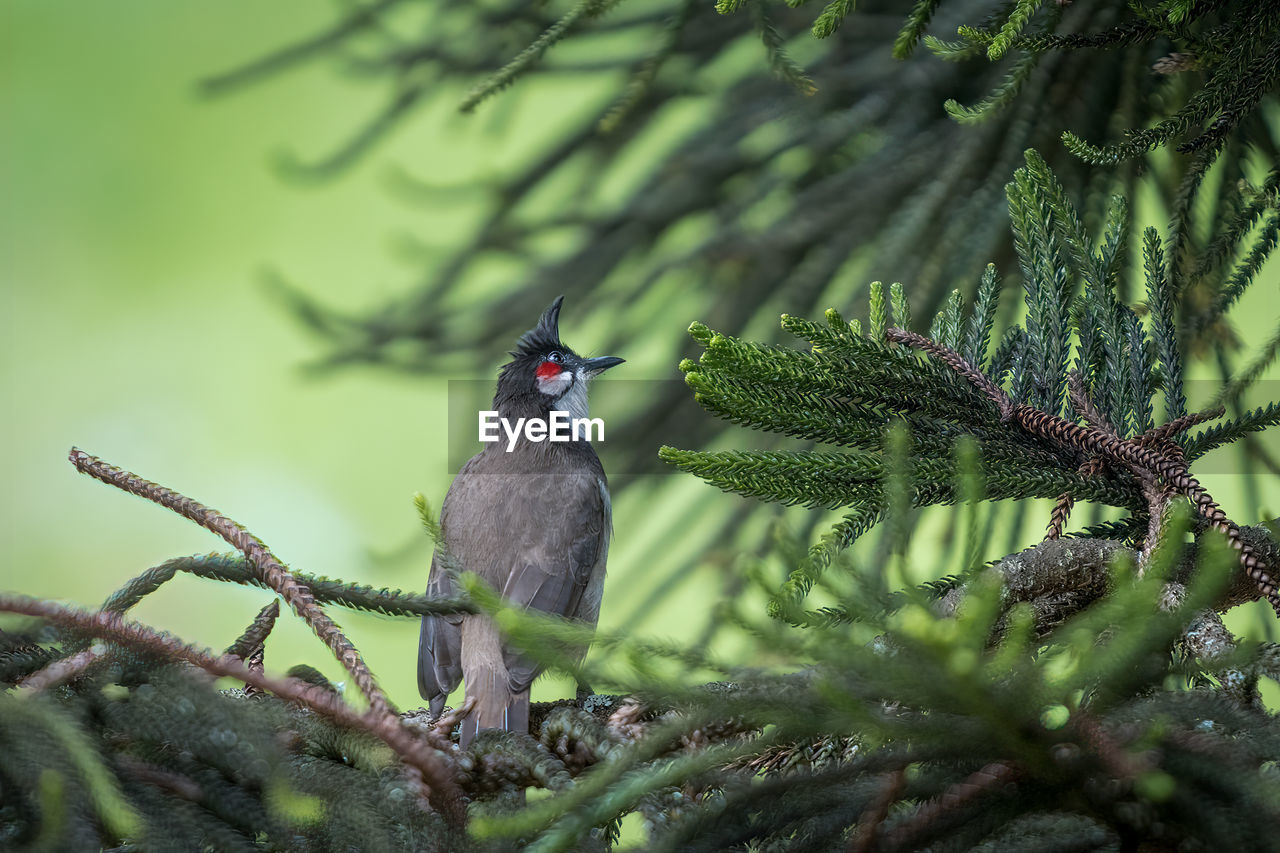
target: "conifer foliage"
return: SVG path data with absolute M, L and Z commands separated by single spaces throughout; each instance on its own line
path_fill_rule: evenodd
M 907 282 L 916 312 L 931 318 L 957 288 L 972 298 L 975 267 L 994 260 L 1015 281 L 1014 252 L 1002 190 L 1029 147 L 1042 153 L 1091 228 L 1103 221 L 1113 194 L 1136 200 L 1148 150 L 1185 151 L 1158 169 L 1156 185 L 1175 220 L 1166 250 L 1173 293 L 1191 289 L 1180 310 L 1204 316 L 1186 332 L 1209 333 L 1212 304 L 1229 305 L 1237 236 L 1262 222 L 1275 239 L 1274 178 L 1260 188 L 1248 183 L 1248 158 L 1280 163 L 1280 150 L 1259 109 L 1275 93 L 1280 14 L 1273 3 L 947 0 L 832 2 L 642 0 L 438 5 L 434 0 L 385 0 L 360 6 L 311 37 L 206 82 L 207 91 L 224 94 L 301 64 L 328 59 L 356 80 L 385 90 L 385 106 L 331 155 L 295 168 L 317 178 L 346 169 L 433 100 L 464 90 L 463 109 L 498 108 L 522 79 L 616 81 L 597 110 L 566 117 L 557 144 L 497 168 L 484 217 L 460 250 L 427 245 L 421 282 L 394 300 L 354 315 L 318 304 L 299 287 L 286 287 L 303 319 L 329 344 L 326 366 L 376 362 L 414 371 L 435 371 L 448 351 L 489 358 L 488 343 L 510 340 L 557 294 L 581 285 L 584 307 L 611 315 L 604 351 L 626 351 L 631 341 L 679 343 L 649 315 L 616 319 L 613 304 L 681 298 L 713 328 L 744 329 L 785 311 L 804 317 L 866 300 L 866 283 L 875 278 Z M 644 437 L 633 424 L 662 424 L 671 433 L 708 439 L 717 426 L 679 406 L 674 388 L 619 424 L 618 445 L 639 446 Z M 519 294 L 452 299 L 493 268 L 510 268 L 522 283 Z M 400 181 L 404 195 L 428 207 L 455 204 L 456 190 L 434 176 Z M 1207 209 L 1190 204 L 1214 164 L 1221 175 Z M 670 113 L 692 102 L 701 118 L 671 132 Z M 674 146 L 655 158 L 645 144 L 660 123 Z M 647 446 L 631 462 L 636 470 L 652 459 Z M 619 199 L 613 188 L 622 182 L 635 188 Z
M 603 316 L 602 352 L 664 346 L 677 358 L 687 352 L 681 325 L 667 322 L 667 303 L 715 328 L 785 339 L 773 321 L 781 312 L 812 318 L 829 306 L 865 304 L 871 279 L 906 282 L 917 317 L 931 318 L 958 290 L 971 300 L 982 264 L 996 262 L 1010 288 L 1021 278 L 1003 188 L 1029 148 L 1039 151 L 1094 234 L 1116 195 L 1135 201 L 1143 185 L 1155 188 L 1171 219 L 1163 254 L 1186 348 L 1213 351 L 1222 382 L 1229 380 L 1240 343 L 1222 318 L 1275 247 L 1276 171 L 1259 182 L 1250 162 L 1280 163 L 1280 148 L 1261 111 L 1277 90 L 1269 57 L 1280 35 L 1275 4 L 1245 2 L 993 2 L 989 0 L 862 0 L 858 3 L 694 2 L 683 0 L 599 2 L 440 4 L 438 0 L 383 0 L 354 8 L 324 29 L 206 82 L 211 94 L 270 82 L 288 68 L 323 61 L 384 96 L 383 107 L 326 156 L 292 163 L 292 172 L 323 180 L 378 152 L 381 140 L 442 99 L 475 111 L 510 109 L 523 81 L 585 81 L 607 87 L 597 108 L 545 117 L 559 129 L 555 144 L 492 164 L 476 226 L 459 247 L 441 246 L 428 234 L 417 248 L 423 269 L 402 295 L 363 311 L 335 310 L 309 296 L 304 282 L 275 281 L 298 315 L 324 341 L 323 367 L 370 363 L 428 373 L 490 362 L 555 295 L 580 289 L 574 303 Z M 725 422 L 700 416 L 676 383 L 664 383 L 619 409 L 611 435 L 612 471 L 658 473 L 651 435 L 707 446 Z M 409 160 L 392 174 L 401 196 L 428 209 L 453 208 L 468 190 Z M 768 511 L 718 516 L 721 539 L 769 528 Z M 1125 261 L 1116 271 L 1118 292 L 1128 298 L 1140 288 Z M 485 285 L 496 272 L 521 286 L 498 297 Z M 1255 461 L 1260 445 L 1250 438 L 1241 445 Z M 1146 151 L 1175 153 L 1148 165 Z M 655 134 L 670 142 L 655 155 Z M 671 566 L 673 579 L 692 567 Z
M 1167 273 L 1156 229 L 1144 231 L 1146 293 L 1153 333 L 1115 293 L 1116 264 L 1123 255 L 1126 205 L 1116 197 L 1100 241 L 1090 240 L 1058 182 L 1038 155 L 1030 152 L 1007 189 L 1026 302 L 1026 326 L 1010 326 L 991 351 L 988 342 L 1000 292 L 996 271 L 988 266 L 972 310 L 964 313 L 958 292 L 933 322 L 931 339 L 888 326 L 890 313 L 882 284 L 872 282 L 869 333 L 832 309 L 822 324 L 784 315 L 782 327 L 810 344 L 808 352 L 738 340 L 695 323 L 689 332 L 705 349 L 699 360 L 681 363 L 687 380 L 703 407 L 736 423 L 846 449 L 826 451 L 712 453 L 663 448 L 662 458 L 728 491 L 775 501 L 852 510 L 816 546 L 779 593 L 786 600 L 805 595 L 821 568 L 887 513 L 885 426 L 896 421 L 910 434 L 911 506 L 953 503 L 961 496 L 954 444 L 961 435 L 976 437 L 985 475 L 980 486 L 987 499 L 1059 498 L 1050 537 L 1058 537 L 1072 502 L 1080 498 L 1134 512 L 1123 527 L 1135 541 L 1158 524 L 1173 494 L 1182 494 L 1203 508 L 1202 522 L 1221 527 L 1239 544 L 1243 569 L 1280 614 L 1275 576 L 1253 559 L 1209 496 L 1185 472 L 1187 465 L 1218 445 L 1217 437 L 1241 435 L 1280 422 L 1280 406 L 1272 404 L 1187 437 L 1186 429 L 1222 415 L 1222 411 L 1187 416 Z M 901 328 L 911 324 L 903 287 L 890 287 L 893 321 Z M 1152 426 L 1158 391 L 1168 417 L 1161 427 Z M 919 346 L 936 358 L 923 363 L 899 344 Z
M 4 592 L 0 610 L 29 620 L 0 634 L 0 848 L 20 850 L 559 851 L 577 850 L 718 851 L 1278 850 L 1280 721 L 1259 683 L 1280 680 L 1280 646 L 1232 636 L 1219 614 L 1260 599 L 1280 613 L 1280 524 L 1229 518 L 1192 472 L 1206 454 L 1278 424 L 1280 403 L 1241 404 L 1280 353 L 1280 327 L 1240 371 L 1229 370 L 1230 310 L 1259 278 L 1277 239 L 1279 170 L 1249 182 L 1249 146 L 1277 160 L 1260 115 L 1276 83 L 1280 14 L 1273 3 L 918 0 L 892 45 L 903 59 L 921 42 L 950 63 L 922 85 L 866 59 L 893 4 L 724 2 L 710 7 L 578 0 L 562 14 L 518 1 L 451 5 L 417 43 L 395 37 L 385 18 L 404 2 L 382 0 L 357 7 L 332 30 L 218 82 L 223 87 L 355 43 L 359 70 L 393 81 L 392 103 L 326 167 L 346 164 L 423 99 L 433 79 L 498 68 L 465 99 L 470 110 L 523 76 L 553 72 L 556 45 L 595 26 L 658 38 L 645 52 L 603 64 L 632 71 L 617 101 L 501 188 L 502 208 L 410 305 L 369 318 L 340 317 L 300 299 L 306 317 L 336 340 L 335 360 L 393 361 L 413 346 L 450 345 L 440 299 L 489 251 L 532 252 L 539 234 L 571 222 L 586 236 L 583 247 L 543 267 L 531 289 L 490 320 L 499 339 L 570 272 L 597 281 L 658 245 L 669 223 L 709 214 L 715 225 L 694 246 L 635 277 L 637 292 L 671 287 L 664 274 L 685 262 L 712 290 L 733 283 L 734 304 L 689 330 L 701 353 L 679 365 L 696 401 L 715 418 L 779 438 L 772 450 L 660 449 L 661 459 L 720 488 L 766 504 L 804 505 L 844 516 L 814 544 L 780 535 L 771 559 L 742 560 L 743 595 L 716 604 L 717 628 L 735 632 L 752 667 L 723 662 L 708 643 L 689 646 L 585 629 L 508 608 L 494 591 L 463 574 L 464 598 L 442 601 L 294 572 L 244 526 L 188 497 L 73 449 L 76 470 L 158 504 L 222 538 L 233 552 L 171 559 L 128 580 L 95 611 Z M 410 620 L 426 613 L 489 613 L 517 646 L 552 669 L 614 692 L 537 706 L 530 736 L 486 731 L 463 753 L 450 736 L 466 710 L 399 712 L 329 609 L 337 605 Z M 742 37 L 761 41 L 769 74 L 743 72 L 728 95 L 622 207 L 521 220 L 520 203 L 549 173 L 578 157 L 615 157 L 685 84 L 664 69 L 705 62 Z M 276 596 L 219 655 L 125 618 L 130 608 L 180 574 L 268 589 Z M 281 615 L 280 598 L 337 658 L 357 700 L 303 665 L 276 676 L 264 648 Z M 1051 499 L 1044 541 L 984 565 L 980 545 L 993 503 Z M 946 505 L 965 546 L 924 584 L 907 563 L 915 508 Z M 851 284 L 852 233 L 874 237 L 908 284 Z M 1137 231 L 1129 210 L 1142 162 L 1152 165 L 1171 222 Z M 1206 410 L 1191 408 L 1187 368 L 1211 349 L 1224 379 Z M 788 346 L 733 333 L 782 300 Z M 827 50 L 804 69 L 788 56 L 789 34 L 811 27 Z M 738 140 L 776 115 L 787 117 L 776 145 L 738 149 Z M 948 42 L 924 34 L 949 14 L 982 18 Z M 778 190 L 783 213 L 753 233 L 750 211 Z M 1117 519 L 1082 527 L 1071 515 L 1080 503 L 1106 508 Z M 869 555 L 850 546 L 876 528 L 883 546 Z M 977 100 L 921 114 L 965 89 Z M 819 297 L 846 307 L 804 320 Z M 419 500 L 424 526 L 443 548 L 433 512 Z M 458 52 L 458 28 L 474 33 L 475 53 Z M 881 145 L 854 132 L 871 122 L 885 134 Z M 1024 309 L 1015 325 L 1009 291 L 1020 288 Z M 584 665 L 573 651 L 590 640 L 596 650 Z M 926 335 L 911 310 L 934 315 Z M 1194 74 L 1195 85 L 1151 81 Z

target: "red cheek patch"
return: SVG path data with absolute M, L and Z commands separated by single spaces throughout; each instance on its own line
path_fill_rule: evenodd
M 564 369 L 561 365 L 548 360 L 541 363 L 536 370 L 537 377 L 542 380 L 548 380 L 553 379 L 560 375 Z

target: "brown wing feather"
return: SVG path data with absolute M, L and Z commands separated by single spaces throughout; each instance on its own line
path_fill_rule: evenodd
M 418 664 L 418 685 L 421 696 L 429 702 L 433 713 L 439 714 L 448 696 L 460 683 L 463 676 L 461 654 L 461 615 L 441 616 L 425 615 L 421 622 Z M 466 476 L 480 464 L 480 454 L 464 465 L 447 492 L 441 511 L 441 524 L 446 542 L 450 541 L 449 528 L 453 509 L 474 483 L 474 478 Z M 448 574 L 438 553 L 433 556 L 426 594 L 433 597 L 455 597 L 460 593 L 454 579 Z
M 474 572 L 514 604 L 565 617 L 576 617 L 592 575 L 603 561 L 609 514 L 604 502 L 603 471 L 593 451 L 588 465 L 580 466 L 574 474 L 553 474 L 543 470 L 512 470 L 512 461 L 494 444 L 471 459 L 456 476 L 442 505 L 441 526 L 459 571 Z M 419 652 L 419 685 L 425 699 L 441 694 L 440 705 L 462 678 L 460 617 L 424 617 Z M 512 652 L 503 652 L 513 692 L 525 691 L 542 668 Z M 429 594 L 450 594 L 453 589 L 438 560 L 433 560 Z
M 544 501 L 536 506 L 556 508 L 541 536 L 540 546 L 520 554 L 502 590 L 503 596 L 514 604 L 568 618 L 575 616 L 599 559 L 606 514 L 598 478 L 593 471 L 582 476 L 560 477 L 542 487 L 557 494 L 559 501 Z M 540 666 L 512 651 L 505 651 L 504 657 L 513 691 L 526 690 L 541 670 Z
M 433 713 L 439 715 L 449 694 L 456 689 L 462 678 L 461 643 L 461 615 L 438 616 L 424 615 L 421 626 L 418 665 L 418 684 L 420 695 L 429 702 Z M 458 591 L 453 581 L 441 566 L 441 560 L 437 556 L 433 558 L 426 594 L 432 597 L 456 597 Z

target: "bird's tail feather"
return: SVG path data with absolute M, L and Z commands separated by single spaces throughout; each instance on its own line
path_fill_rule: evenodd
M 529 724 L 530 698 L 529 689 L 517 692 L 512 691 L 505 677 L 481 678 L 481 684 L 467 683 L 466 696 L 477 700 L 469 716 L 462 722 L 460 732 L 460 745 L 465 749 L 481 729 L 499 729 L 527 733 Z

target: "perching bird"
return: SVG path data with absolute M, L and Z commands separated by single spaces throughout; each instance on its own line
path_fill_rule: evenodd
M 516 605 L 566 617 L 594 627 L 599 614 L 611 528 L 611 503 L 603 468 L 589 440 L 533 442 L 521 435 L 509 452 L 506 439 L 491 443 L 466 463 L 454 479 L 442 504 L 441 522 L 444 544 L 456 571 L 472 571 Z M 465 748 L 481 728 L 528 732 L 529 690 L 541 667 L 509 648 L 490 617 L 484 615 L 426 616 L 422 621 L 418 663 L 419 691 L 438 717 L 450 692 L 465 678 L 465 697 L 477 701 L 461 728 L 460 742 Z M 492 408 L 513 425 L 520 418 L 548 419 L 553 410 L 568 412 L 571 418 L 587 418 L 587 383 L 601 372 L 624 361 L 615 357 L 581 358 L 559 340 L 558 321 L 563 298 L 559 296 L 543 314 L 536 327 L 523 335 L 499 375 Z M 438 550 L 433 559 L 426 593 L 432 596 L 454 596 L 459 591 Z

